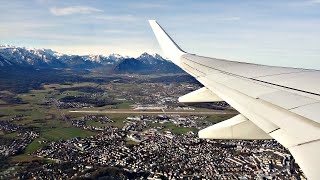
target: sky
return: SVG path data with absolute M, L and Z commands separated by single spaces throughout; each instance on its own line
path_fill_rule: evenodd
M 160 24 L 184 51 L 204 56 L 262 64 L 280 66 L 320 69 L 320 0 L 270 0 L 266 1 L 246 0 L 168 0 L 120 0 L 114 1 L 108 0 L 3 0 L 0 7 L 0 44 L 8 44 L 16 46 L 32 48 L 49 48 L 62 53 L 73 54 L 101 54 L 106 55 L 114 53 L 136 57 L 145 52 L 163 54 L 147 21 L 149 19 L 156 19 Z

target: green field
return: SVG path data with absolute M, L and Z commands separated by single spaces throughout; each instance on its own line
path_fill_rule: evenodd
M 117 107 L 115 108 L 120 109 L 129 109 L 132 107 L 130 106 L 134 104 L 130 102 L 124 102 L 115 106 Z
M 197 133 L 199 130 L 196 128 L 189 128 L 181 127 L 177 127 L 175 128 L 171 131 L 175 134 L 181 134 L 179 135 L 184 134 L 191 131 L 195 133 Z
M 49 140 L 54 141 L 60 140 L 63 139 L 63 140 L 70 139 L 76 137 L 82 137 L 82 138 L 95 135 L 97 133 L 90 131 L 77 128 L 54 128 L 54 129 L 46 131 L 42 133 L 42 137 Z
M 41 143 L 38 141 L 42 141 L 45 139 L 41 138 L 37 138 L 33 140 L 33 142 L 28 145 L 24 152 L 25 155 L 27 155 L 47 145 L 47 143 Z
M 9 133 L 1 135 L 1 137 L 8 138 L 15 138 L 19 135 L 18 134 L 17 132 L 12 132 L 14 133 Z
M 22 154 L 20 155 L 18 155 L 10 157 L 10 162 L 15 164 L 18 163 L 27 162 L 40 161 L 44 161 L 48 162 L 48 160 L 35 156 L 28 155 Z
M 101 127 L 110 126 L 110 124 L 108 123 L 103 123 L 105 124 L 96 121 L 90 120 L 91 121 L 86 121 L 86 125 L 88 125 L 96 127 Z
M 205 119 L 203 120 L 206 121 L 210 122 L 214 124 L 215 124 L 230 118 L 234 117 L 236 114 L 219 114 L 215 115 L 211 115 L 209 116 Z

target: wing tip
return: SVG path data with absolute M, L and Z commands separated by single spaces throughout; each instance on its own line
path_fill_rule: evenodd
M 178 65 L 179 65 L 179 63 L 181 55 L 186 54 L 186 52 L 181 49 L 167 33 L 160 25 L 156 20 L 148 20 L 151 27 L 163 51 L 167 58 L 168 58 Z
M 151 20 L 153 19 L 149 20 L 148 21 L 151 26 L 158 25 L 159 25 L 156 20 Z

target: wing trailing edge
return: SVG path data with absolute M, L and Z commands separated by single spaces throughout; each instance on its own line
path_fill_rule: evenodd
M 222 99 L 207 88 L 205 87 L 203 87 L 195 91 L 189 93 L 185 95 L 180 97 L 178 100 L 179 102 L 184 103 L 193 103 L 210 102 L 220 102 L 225 100 L 222 100 Z
M 238 115 L 233 117 L 229 119 L 201 130 L 199 132 L 199 138 L 212 139 L 245 139 L 249 140 L 258 139 L 272 139 L 272 137 L 270 136 L 244 116 L 240 114 Z

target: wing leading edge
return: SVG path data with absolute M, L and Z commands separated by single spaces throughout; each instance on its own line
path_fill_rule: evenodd
M 320 78 L 320 71 L 303 69 L 278 67 L 268 66 L 230 61 L 221 59 L 209 58 L 187 53 L 180 48 L 155 20 L 149 22 L 165 55 L 181 68 L 194 77 L 205 86 L 205 89 L 201 89 L 180 98 L 182 102 L 202 102 L 207 98 L 210 102 L 224 100 L 242 114 L 202 130 L 198 133 L 201 138 L 238 139 L 267 139 L 271 137 L 275 139 L 289 150 L 303 171 L 309 179 L 316 179 L 320 177 L 320 172 L 318 168 L 320 144 L 320 86 L 318 82 Z M 206 98 L 196 96 L 211 96 Z

